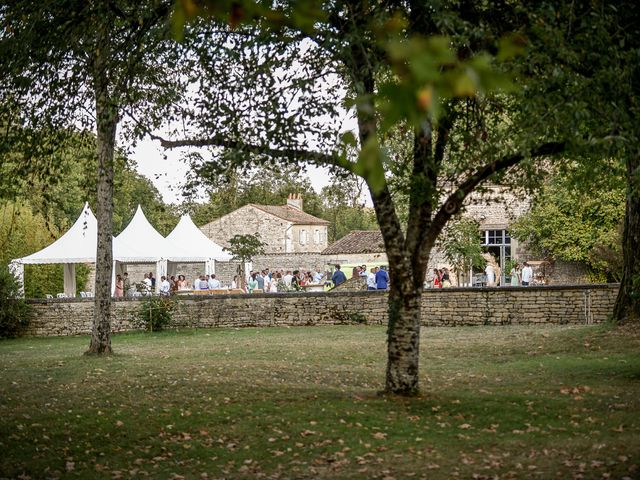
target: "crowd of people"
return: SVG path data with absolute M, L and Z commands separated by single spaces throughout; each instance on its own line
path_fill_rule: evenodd
M 214 274 L 197 276 L 189 282 L 183 274 L 160 277 L 159 295 L 170 295 L 180 291 L 231 289 L 251 293 L 263 292 L 265 293 L 292 292 L 304 290 L 308 285 L 320 285 L 329 288 L 340 285 L 348 280 L 340 265 L 335 265 L 335 273 L 326 272 L 280 269 L 272 272 L 269 268 L 258 271 L 251 271 L 243 283 L 237 274 L 229 284 L 223 284 Z M 151 295 L 155 291 L 156 281 L 153 272 L 145 273 L 142 282 L 132 285 L 127 272 L 116 275 L 114 297 Z M 368 267 L 364 265 L 353 267 L 352 278 L 361 278 L 366 284 L 367 290 L 388 290 L 390 281 L 388 273 L 384 267 Z M 510 286 L 529 286 L 533 280 L 533 271 L 531 266 L 525 261 L 521 269 L 519 263 L 513 266 L 510 272 Z M 425 287 L 438 288 L 447 288 L 452 286 L 448 267 L 433 269 L 431 277 L 425 281 Z M 493 272 L 487 271 L 487 281 L 495 285 L 495 278 L 490 277 Z
M 302 291 L 307 286 L 317 285 L 328 289 L 339 285 L 348 279 L 336 264 L 335 273 L 312 271 L 306 271 L 302 269 L 290 270 L 283 269 L 272 271 L 268 268 L 258 271 L 251 271 L 247 278 L 242 282 L 240 276 L 236 275 L 231 282 L 226 284 L 217 279 L 215 274 L 199 275 L 189 282 L 184 274 L 166 276 L 161 276 L 158 290 L 160 295 L 171 295 L 181 291 L 195 291 L 224 289 L 241 290 L 246 293 L 255 293 L 260 292 L 269 293 Z M 145 273 L 142 281 L 138 283 L 132 283 L 127 272 L 116 275 L 114 297 L 129 297 L 150 295 L 156 291 L 156 279 L 153 272 Z M 375 267 L 367 271 L 366 265 L 355 267 L 353 275 L 364 277 L 368 290 L 388 290 L 389 280 L 388 273 L 383 268 Z

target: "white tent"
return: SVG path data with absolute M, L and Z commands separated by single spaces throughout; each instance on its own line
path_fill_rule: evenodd
M 75 263 L 94 263 L 96 258 L 97 242 L 97 220 L 86 201 L 80 216 L 69 230 L 52 244 L 35 253 L 11 262 L 11 268 L 18 280 L 22 285 L 24 277 L 24 264 L 55 264 L 60 263 L 64 264 L 64 294 L 71 297 L 75 296 L 76 287 L 75 276 Z
M 127 226 L 114 240 L 114 260 L 117 264 L 113 271 L 120 273 L 126 270 L 126 264 L 137 263 L 156 263 L 156 277 L 159 281 L 162 275 L 167 275 L 167 261 L 182 261 L 189 262 L 202 261 L 195 257 L 180 245 L 170 241 L 161 235 L 150 223 L 144 214 L 139 204 L 135 214 Z M 156 280 L 156 292 L 160 287 L 160 282 Z
M 211 240 L 196 226 L 189 215 L 184 215 L 171 233 L 167 236 L 167 240 L 174 245 L 178 245 L 187 252 L 188 257 L 180 258 L 175 257 L 170 259 L 173 262 L 183 262 L 188 263 L 201 262 L 205 262 L 205 273 L 210 274 L 215 273 L 215 261 L 223 261 L 227 262 L 231 260 L 231 255 L 224 251 L 222 247 Z

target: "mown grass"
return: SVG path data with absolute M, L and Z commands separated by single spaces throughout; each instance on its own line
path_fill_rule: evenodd
M 565 327 L 489 327 L 425 329 L 422 337 L 421 398 L 402 399 L 376 395 L 383 386 L 385 362 L 385 330 L 379 327 L 344 326 L 258 329 L 221 329 L 114 336 L 114 356 L 107 358 L 83 357 L 89 339 L 85 337 L 11 340 L 0 342 L 0 478 L 390 478 L 637 478 L 640 443 L 640 332 L 603 326 Z

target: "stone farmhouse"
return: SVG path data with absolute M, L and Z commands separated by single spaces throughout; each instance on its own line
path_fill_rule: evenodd
M 320 254 L 328 245 L 328 221 L 303 212 L 303 197 L 298 194 L 290 194 L 285 205 L 268 205 L 248 204 L 201 227 L 204 234 L 223 247 L 229 246 L 229 239 L 238 234 L 259 234 L 261 241 L 265 242 L 265 254 L 253 258 L 253 269 L 273 268 L 296 269 L 300 268 L 323 271 L 324 265 Z

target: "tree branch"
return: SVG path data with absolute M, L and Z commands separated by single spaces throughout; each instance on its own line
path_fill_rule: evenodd
M 355 164 L 336 152 L 330 153 L 325 153 L 309 150 L 294 148 L 273 148 L 262 145 L 248 143 L 238 140 L 233 140 L 221 135 L 215 135 L 210 137 L 197 139 L 169 140 L 154 134 L 148 133 L 151 139 L 159 141 L 163 148 L 168 149 L 187 147 L 219 147 L 246 153 L 257 154 L 261 154 L 286 159 L 292 161 L 303 161 L 320 166 L 339 167 L 353 174 Z
M 450 195 L 436 214 L 427 233 L 423 241 L 423 246 L 433 246 L 437 237 L 444 227 L 447 221 L 460 210 L 465 199 L 478 185 L 495 173 L 506 169 L 516 165 L 526 158 L 531 157 L 532 158 L 557 154 L 563 152 L 566 146 L 565 142 L 548 142 L 537 147 L 529 152 L 529 155 L 519 153 L 506 156 L 492 162 L 480 168 L 466 180 Z

